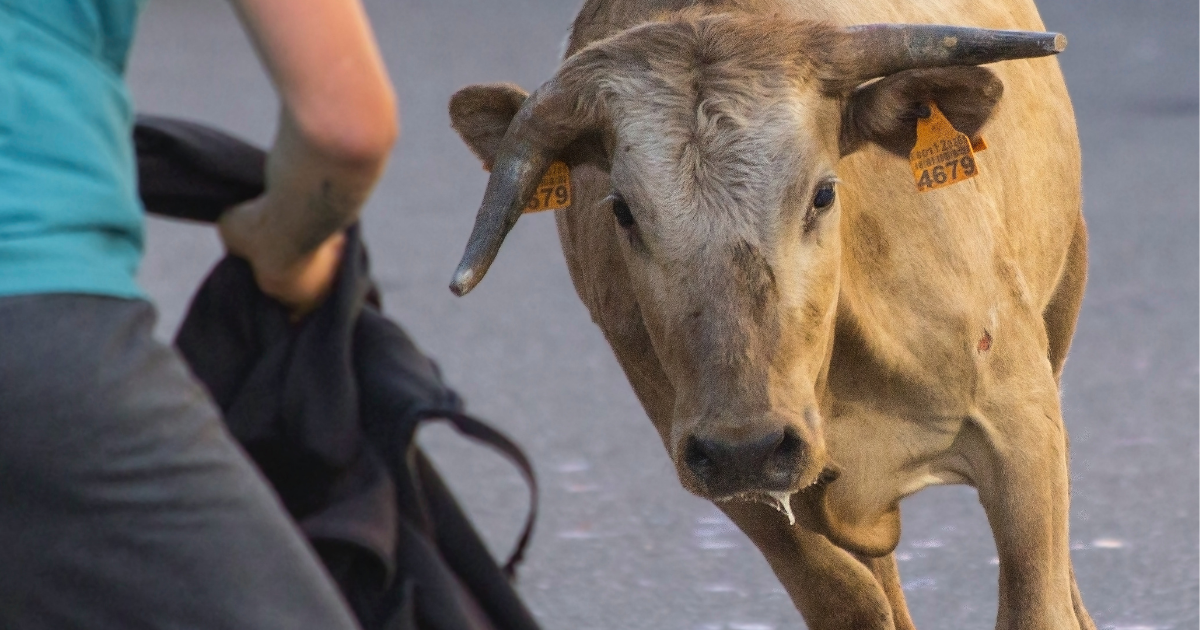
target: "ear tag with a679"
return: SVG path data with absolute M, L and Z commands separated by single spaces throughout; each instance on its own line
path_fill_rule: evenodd
M 571 205 L 571 185 L 570 170 L 567 164 L 561 161 L 554 161 L 539 184 L 537 189 L 525 207 L 525 213 L 565 209 Z
M 985 149 L 986 145 L 981 138 L 973 144 L 967 135 L 956 130 L 933 102 L 928 104 L 930 116 L 917 119 L 917 141 L 910 154 L 910 166 L 919 192 L 926 192 L 964 181 L 979 175 L 979 167 L 975 159 L 975 151 Z

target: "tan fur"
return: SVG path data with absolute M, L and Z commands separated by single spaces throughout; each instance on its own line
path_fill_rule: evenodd
M 809 447 L 799 488 L 825 468 L 839 468 L 841 477 L 793 496 L 799 520 L 795 527 L 765 505 L 735 500 L 717 503 L 756 542 L 812 628 L 911 628 L 891 553 L 899 538 L 899 500 L 930 485 L 965 482 L 978 488 L 1001 557 L 998 628 L 1094 628 L 1075 587 L 1068 549 L 1067 443 L 1056 387 L 1080 303 L 1086 272 L 1086 236 L 1081 217 L 1079 152 L 1071 106 L 1056 62 L 1046 59 L 1005 62 L 978 69 L 899 73 L 853 92 L 837 91 L 839 65 L 828 62 L 827 51 L 845 45 L 825 22 L 840 25 L 876 22 L 952 23 L 993 28 L 1043 30 L 1035 8 L 1023 0 L 986 4 L 957 0 L 919 4 L 900 0 L 740 2 L 673 12 L 696 3 L 589 0 L 576 18 L 565 81 L 596 130 L 562 155 L 573 167 L 574 205 L 558 214 L 559 233 L 576 290 L 604 333 L 690 491 L 719 500 L 679 462 L 684 437 L 700 432 L 742 436 L 764 423 L 789 426 Z M 932 93 L 957 123 L 980 130 L 991 148 L 978 156 L 981 176 L 932 193 L 917 193 L 906 161 L 894 156 L 907 140 L 907 99 Z M 455 126 L 486 162 L 498 123 L 455 116 Z M 616 190 L 627 199 L 638 223 L 631 234 L 616 226 L 607 198 Z M 814 215 L 810 203 L 818 183 L 836 176 L 838 201 L 826 214 Z M 497 117 L 512 116 L 512 88 L 497 88 Z M 473 93 L 468 111 L 487 111 L 486 94 Z

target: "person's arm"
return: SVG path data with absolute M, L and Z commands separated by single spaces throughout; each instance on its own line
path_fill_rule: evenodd
M 232 0 L 282 100 L 278 133 L 267 160 L 266 191 L 261 197 L 227 212 L 220 222 L 220 233 L 229 251 L 250 261 L 261 290 L 301 313 L 316 306 L 328 290 L 340 258 L 341 230 L 353 221 L 382 172 L 398 131 L 395 98 L 366 16 L 359 0 Z

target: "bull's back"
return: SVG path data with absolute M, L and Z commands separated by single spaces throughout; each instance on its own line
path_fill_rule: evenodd
M 980 173 L 972 179 L 928 192 L 918 193 L 909 163 L 874 146 L 843 159 L 838 168 L 842 206 L 843 273 L 839 318 L 853 323 L 881 364 L 943 397 L 924 403 L 930 411 L 957 414 L 971 400 L 981 364 L 962 348 L 975 348 L 985 333 L 1011 350 L 1015 334 L 1052 355 L 1070 339 L 1047 339 L 1038 332 L 1046 307 L 1055 297 L 1081 213 L 1080 158 L 1074 115 L 1056 59 L 1050 58 L 1000 62 L 986 66 L 1004 83 L 1004 95 L 981 134 L 989 147 L 975 156 Z M 1044 31 L 1033 3 L 1019 0 L 1002 5 L 994 3 L 937 2 L 946 10 L 933 10 L 929 3 L 858 1 L 834 6 L 823 17 L 840 24 L 888 22 L 945 23 L 1000 29 Z

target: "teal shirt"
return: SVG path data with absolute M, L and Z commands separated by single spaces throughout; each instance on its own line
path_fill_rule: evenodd
M 133 110 L 123 76 L 136 21 L 144 0 L 0 0 L 0 295 L 70 292 L 129 297 L 143 296 L 135 278 L 143 247 L 143 211 L 137 195 L 135 161 L 131 138 Z

